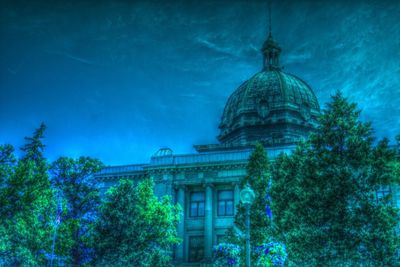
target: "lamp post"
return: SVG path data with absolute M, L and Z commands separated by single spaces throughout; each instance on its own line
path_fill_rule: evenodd
M 245 266 L 249 267 L 251 266 L 250 253 L 251 255 L 250 244 L 250 207 L 253 202 L 255 198 L 255 194 L 254 192 L 249 185 L 248 183 L 245 188 L 241 190 L 240 195 L 241 202 L 245 205 L 246 213 L 245 221 L 246 229 L 246 262 Z

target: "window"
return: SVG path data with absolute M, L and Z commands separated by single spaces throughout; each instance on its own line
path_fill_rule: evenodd
M 383 199 L 387 199 L 385 198 L 391 194 L 391 188 L 388 186 L 381 186 L 376 192 L 376 198 L 377 202 L 379 202 Z
M 205 212 L 204 213 L 205 197 L 204 192 L 192 192 L 190 196 L 190 216 L 193 217 L 203 217 Z
M 189 238 L 189 262 L 198 262 L 204 259 L 204 237 L 202 236 L 192 236 L 190 237 Z
M 233 190 L 223 190 L 222 191 L 218 191 L 218 216 L 232 216 L 234 212 Z

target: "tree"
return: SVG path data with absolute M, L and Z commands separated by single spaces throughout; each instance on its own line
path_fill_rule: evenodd
M 65 207 L 60 219 L 59 233 L 56 244 L 56 249 L 57 255 L 65 258 L 64 263 L 70 266 L 81 266 L 90 262 L 92 255 L 92 249 L 87 243 L 89 231 L 89 225 L 94 222 L 95 217 L 100 202 L 99 193 L 93 178 L 94 174 L 101 170 L 103 165 L 99 160 L 88 157 L 82 157 L 75 159 L 65 157 L 61 157 L 53 163 L 50 170 L 52 175 L 52 182 L 54 187 L 59 193 Z
M 6 239 L 7 245 L 2 247 L 3 263 L 8 266 L 19 266 L 23 265 L 34 266 L 46 265 L 51 249 L 51 238 L 50 234 L 53 229 L 55 203 L 53 197 L 53 191 L 51 187 L 47 171 L 48 166 L 43 154 L 44 144 L 41 142 L 44 137 L 45 125 L 41 124 L 39 128 L 35 131 L 32 137 L 25 138 L 27 142 L 21 149 L 25 155 L 18 161 L 16 165 L 13 165 L 14 160 L 10 153 L 10 147 L 3 148 L 1 168 L 4 175 L 4 169 L 7 174 L 3 180 L 0 192 L 1 205 L 0 209 L 1 217 L 1 223 L 0 231 L 4 233 L 6 238 L 0 241 L 1 245 Z
M 272 206 L 275 216 L 274 220 L 277 231 L 277 237 L 287 245 L 290 265 L 298 266 L 396 266 L 396 251 L 399 247 L 399 239 L 395 232 L 398 215 L 396 208 L 389 204 L 389 198 L 377 199 L 375 193 L 380 187 L 389 185 L 394 179 L 390 164 L 394 158 L 394 152 L 389 149 L 387 140 L 381 141 L 377 146 L 373 145 L 372 129 L 370 124 L 359 121 L 360 111 L 356 109 L 356 104 L 349 102 L 338 92 L 320 116 L 318 130 L 306 143 L 300 145 L 292 155 L 282 155 L 276 161 L 273 171 L 273 181 L 271 190 Z
M 171 259 L 171 250 L 173 245 L 178 244 L 180 240 L 177 236 L 176 228 L 181 212 L 180 207 L 171 204 L 171 200 L 169 196 L 164 197 L 160 200 L 155 196 L 153 190 L 154 184 L 152 179 L 145 179 L 135 186 L 131 180 L 121 180 L 119 184 L 108 191 L 104 203 L 101 205 L 99 217 L 94 226 L 94 244 L 96 256 L 96 264 L 99 266 L 169 266 Z
M 6 187 L 8 181 L 13 174 L 15 170 L 16 160 L 16 158 L 14 154 L 14 147 L 8 144 L 4 144 L 6 145 L 0 145 L 0 197 L 5 197 L 6 197 L 5 192 Z M 6 205 L 7 199 L 2 199 L 0 198 L 0 212 L 4 212 L 4 209 L 3 209 Z M 0 215 L 5 215 L 4 213 L 0 213 Z
M 394 177 L 395 177 L 394 183 L 398 185 L 399 187 L 400 183 L 400 135 L 397 135 L 396 138 L 397 143 L 395 149 L 396 154 L 397 152 L 397 156 L 396 160 L 393 161 L 392 165 L 394 173 Z
M 0 145 L 0 219 L 1 217 L 0 224 L 0 266 L 7 264 L 4 260 L 7 256 L 8 251 L 10 246 L 10 238 L 8 228 L 5 222 L 6 222 L 7 209 L 10 205 L 7 198 L 6 191 L 7 182 L 13 174 L 15 167 L 16 159 L 14 155 L 14 149 L 11 145 L 8 144 L 4 145 Z
M 254 190 L 256 197 L 250 209 L 250 225 L 251 245 L 253 248 L 271 240 L 272 236 L 272 230 L 271 225 L 272 214 L 269 207 L 270 203 L 269 195 L 270 177 L 270 167 L 268 158 L 263 146 L 261 143 L 257 143 L 251 155 L 250 155 L 248 164 L 246 168 L 247 174 L 240 182 L 240 188 L 243 189 L 247 184 Z M 237 207 L 234 224 L 236 228 L 243 233 L 241 237 L 235 233 L 235 230 L 231 229 L 227 232 L 227 237 L 229 242 L 239 244 L 244 248 L 245 241 L 243 235 L 245 232 L 245 206 L 240 202 Z M 243 259 L 245 251 L 246 250 L 242 249 Z
M 14 147 L 8 144 L 4 144 L 6 145 L 0 145 L 0 187 L 3 187 L 6 180 L 9 178 L 13 171 L 13 167 L 15 167 L 16 159 L 14 153 Z
M 323 184 L 319 184 L 315 182 L 319 177 L 315 168 L 306 156 L 307 150 L 306 144 L 301 144 L 290 156 L 283 154 L 278 157 L 275 161 L 272 173 L 273 180 L 271 188 L 272 209 L 274 213 L 275 237 L 279 240 L 286 244 L 289 256 L 290 266 L 316 266 L 315 262 L 323 253 L 323 244 L 317 244 L 317 242 L 322 242 L 324 237 L 322 233 L 325 229 L 319 222 L 325 218 L 325 214 L 323 203 L 321 203 L 319 194 L 323 194 Z M 312 212 L 315 208 L 319 208 L 317 212 Z M 303 189 L 309 187 L 306 191 Z M 312 193 L 308 192 L 312 190 Z

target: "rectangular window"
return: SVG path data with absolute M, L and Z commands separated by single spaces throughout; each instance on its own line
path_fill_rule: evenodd
M 391 190 L 390 186 L 381 186 L 376 192 L 376 198 L 377 202 L 379 202 L 383 199 L 384 199 L 391 194 Z
M 232 216 L 234 212 L 234 195 L 232 190 L 220 190 L 222 191 L 218 191 L 218 209 L 217 207 L 218 212 L 218 216 Z
M 190 237 L 189 238 L 189 262 L 198 262 L 204 259 L 204 237 L 202 236 L 192 236 Z
M 190 196 L 190 216 L 193 217 L 204 217 L 205 211 L 205 196 L 204 192 L 192 192 Z

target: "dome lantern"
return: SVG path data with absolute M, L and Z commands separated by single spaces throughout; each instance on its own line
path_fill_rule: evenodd
M 270 32 L 268 37 L 266 41 L 265 41 L 261 51 L 262 51 L 264 64 L 264 70 L 280 70 L 281 68 L 279 60 L 281 51 L 281 49 L 279 45 L 273 38 L 271 32 Z

